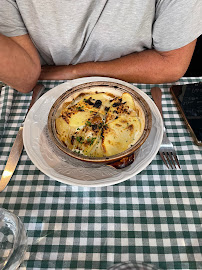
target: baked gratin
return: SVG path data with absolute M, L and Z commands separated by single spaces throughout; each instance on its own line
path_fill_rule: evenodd
M 81 93 L 72 100 L 63 103 L 59 114 L 56 118 L 55 123 L 58 139 L 67 147 L 76 153 L 91 157 L 109 157 L 120 153 L 126 150 L 136 143 L 142 134 L 145 126 L 145 116 L 143 111 L 139 104 L 135 101 L 129 93 L 123 93 L 117 97 L 115 93 L 104 91 L 88 91 L 90 92 Z

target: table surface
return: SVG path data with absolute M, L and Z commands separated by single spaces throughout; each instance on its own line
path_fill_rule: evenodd
M 23 262 L 20 269 L 106 269 L 116 263 L 126 261 L 140 261 L 150 263 L 161 269 L 202 269 L 202 232 L 201 228 L 202 206 L 201 196 L 202 176 L 202 148 L 195 145 L 189 132 L 170 94 L 169 88 L 171 84 L 160 85 L 163 91 L 162 101 L 164 118 L 168 136 L 175 146 L 182 169 L 168 170 L 157 154 L 149 166 L 137 175 L 121 183 L 112 186 L 102 187 L 82 187 L 65 185 L 45 175 L 34 165 L 24 150 L 13 176 L 7 187 L 0 195 L 0 206 L 9 210 L 19 216 L 26 228 L 28 237 L 28 248 Z M 19 127 L 23 120 L 31 98 L 31 94 L 21 94 L 7 86 L 2 88 L 0 98 L 0 175 L 2 173 Z M 182 78 L 174 84 L 194 83 L 202 81 L 202 77 L 197 78 Z M 43 81 L 47 91 L 65 81 Z M 150 90 L 153 85 L 133 84 L 150 96 Z

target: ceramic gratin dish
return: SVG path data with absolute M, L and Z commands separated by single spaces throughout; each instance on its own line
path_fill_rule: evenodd
M 113 82 L 99 81 L 84 83 L 74 87 L 69 90 L 65 92 L 55 101 L 50 110 L 48 117 L 48 129 L 49 135 L 54 144 L 61 150 L 66 154 L 76 159 L 86 162 L 96 163 L 109 165 L 114 167 L 118 169 L 124 168 L 133 163 L 135 158 L 135 154 L 146 140 L 149 135 L 150 131 L 152 127 L 152 116 L 151 111 L 149 106 L 143 97 L 133 89 L 120 83 Z M 64 143 L 62 143 L 58 137 L 56 127 L 56 121 L 61 111 L 62 105 L 68 101 L 69 103 L 80 95 L 90 93 L 93 91 L 97 93 L 102 92 L 106 92 L 116 96 L 121 97 L 123 93 L 129 93 L 132 97 L 134 101 L 142 110 L 144 114 L 145 118 L 145 124 L 144 128 L 140 137 L 134 144 L 124 151 L 114 155 L 110 156 L 96 157 L 92 157 L 77 153 L 68 148 Z

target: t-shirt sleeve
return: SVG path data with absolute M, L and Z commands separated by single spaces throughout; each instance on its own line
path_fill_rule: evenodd
M 177 49 L 186 45 L 194 40 L 202 34 L 202 0 L 158 0 L 156 4 L 156 15 L 155 20 L 153 26 L 153 45 L 156 50 L 161 51 L 167 51 Z
M 16 1 L 10 0 L 0 0 L 1 4 L 0 11 L 0 33 L 4 35 L 9 37 L 18 36 L 22 35 L 27 34 L 27 31 L 20 13 L 17 6 Z

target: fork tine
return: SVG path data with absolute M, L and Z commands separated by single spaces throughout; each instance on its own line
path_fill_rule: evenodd
M 179 162 L 179 161 L 175 152 L 165 152 L 167 151 L 160 152 L 159 150 L 159 153 L 163 161 L 169 170 L 169 165 L 173 170 L 175 168 L 176 170 L 176 166 L 175 165 L 177 164 L 180 169 L 181 169 Z M 173 158 L 174 156 L 174 160 Z M 174 163 L 176 162 L 176 164 Z M 174 161 L 175 159 L 175 162 Z M 173 167 L 174 165 L 174 168 Z
M 159 152 L 161 157 L 163 161 L 169 170 L 169 167 L 166 161 L 162 152 Z
M 172 152 L 168 152 L 170 159 L 171 160 L 174 167 L 176 169 L 175 163 L 173 157 L 173 153 Z
M 178 159 L 176 153 L 173 153 L 174 158 L 179 168 L 181 169 Z
M 169 156 L 167 152 L 164 152 L 164 153 L 169 164 L 172 169 L 173 169 L 172 162 L 170 160 Z

